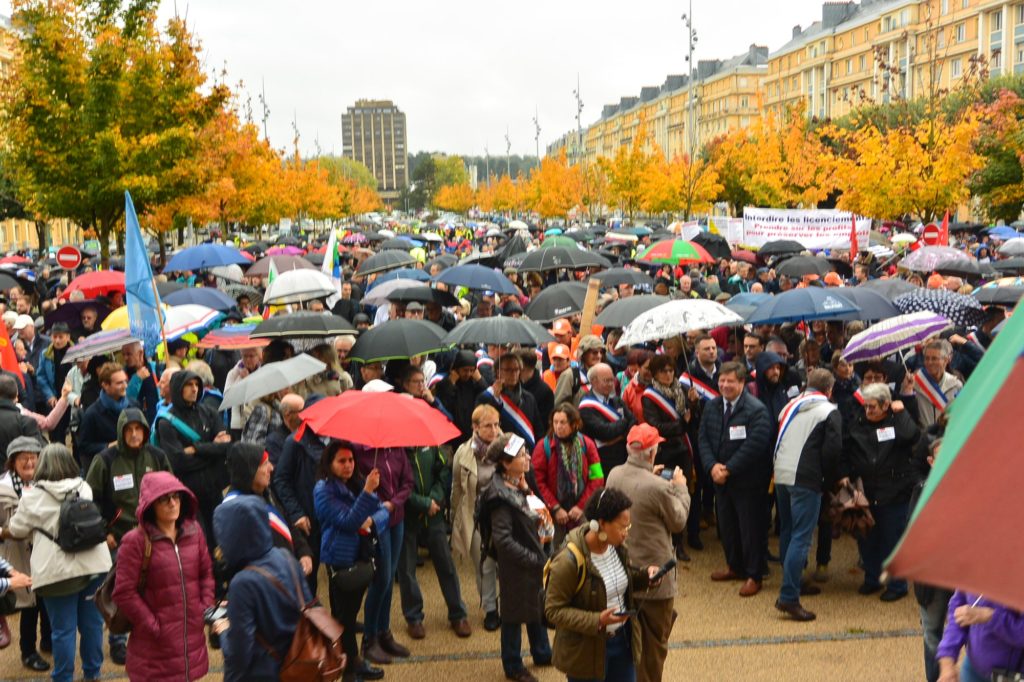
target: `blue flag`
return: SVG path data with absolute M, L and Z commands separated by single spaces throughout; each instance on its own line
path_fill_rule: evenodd
M 132 336 L 143 340 L 147 356 L 152 357 L 162 339 L 161 331 L 162 323 L 159 294 L 156 289 L 146 247 L 143 241 L 137 215 L 130 195 L 126 190 L 125 195 L 126 207 L 125 270 L 126 298 L 129 320 L 129 326 Z

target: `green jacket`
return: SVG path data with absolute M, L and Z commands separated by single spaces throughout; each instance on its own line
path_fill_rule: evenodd
M 605 671 L 606 634 L 600 631 L 600 613 L 607 608 L 607 597 L 605 585 L 591 560 L 591 552 L 584 537 L 589 527 L 583 525 L 569 532 L 565 540 L 574 544 L 582 551 L 586 564 L 584 582 L 578 592 L 579 573 L 575 557 L 567 548 L 563 548 L 552 560 L 545 602 L 545 616 L 555 629 L 553 664 L 560 671 L 570 677 L 597 679 L 603 678 Z M 615 549 L 623 566 L 631 579 L 626 596 L 626 609 L 635 609 L 634 590 L 646 587 L 648 580 L 646 572 L 638 572 L 630 566 L 628 554 L 623 545 Z M 635 617 L 629 619 L 633 662 L 637 665 L 641 659 L 641 636 L 639 624 Z
M 406 503 L 407 527 L 410 522 L 416 528 L 423 528 L 444 522 L 444 511 L 448 504 L 448 492 L 451 488 L 452 473 L 450 460 L 444 453 L 443 449 L 436 447 L 424 447 L 416 449 L 410 449 L 409 453 L 414 482 L 414 488 Z M 428 515 L 431 501 L 435 501 L 441 510 L 433 516 Z

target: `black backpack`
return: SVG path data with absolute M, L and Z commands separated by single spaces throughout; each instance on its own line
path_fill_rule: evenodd
M 37 486 L 60 502 L 57 538 L 40 528 L 36 529 L 55 543 L 66 553 L 75 553 L 90 549 L 106 541 L 107 527 L 99 508 L 93 501 L 82 498 L 77 489 L 66 494 L 63 500 L 59 500 L 46 486 Z

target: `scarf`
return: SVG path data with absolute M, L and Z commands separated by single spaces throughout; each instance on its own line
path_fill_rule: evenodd
M 474 456 L 478 462 L 483 461 L 489 448 L 489 444 L 485 443 L 474 433 L 472 440 L 472 447 Z
M 18 498 L 21 498 L 24 485 L 23 481 L 20 477 L 13 469 L 10 473 L 13 488 Z
M 653 380 L 651 384 L 654 388 L 664 396 L 673 400 L 680 415 L 684 414 L 687 404 L 687 397 L 681 385 L 676 380 L 670 384 L 666 384 Z
M 568 509 L 574 506 L 580 498 L 585 488 L 583 439 L 581 435 L 576 433 L 567 440 L 551 438 L 558 445 L 559 453 L 558 459 L 557 498 L 563 508 Z
M 108 395 L 105 391 L 100 391 L 99 398 L 101 404 L 105 410 L 119 414 L 128 406 L 128 402 L 127 397 L 123 397 L 116 401 Z

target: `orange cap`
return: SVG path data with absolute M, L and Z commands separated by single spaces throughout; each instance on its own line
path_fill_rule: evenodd
M 665 441 L 665 438 L 661 436 L 657 429 L 649 424 L 637 424 L 632 427 L 629 432 L 627 438 L 627 443 L 641 448 L 645 450 Z
M 571 335 L 573 331 L 572 327 L 568 320 L 560 318 L 555 320 L 552 326 L 551 333 L 555 335 L 567 334 Z
M 933 273 L 927 280 L 927 289 L 937 289 L 945 287 L 945 278 L 941 275 L 937 273 Z
M 840 287 L 844 284 L 841 278 L 836 272 L 830 272 L 825 275 L 824 280 L 826 286 Z
M 558 344 L 553 347 L 550 353 L 551 358 L 571 359 L 570 349 L 566 345 L 562 344 Z

